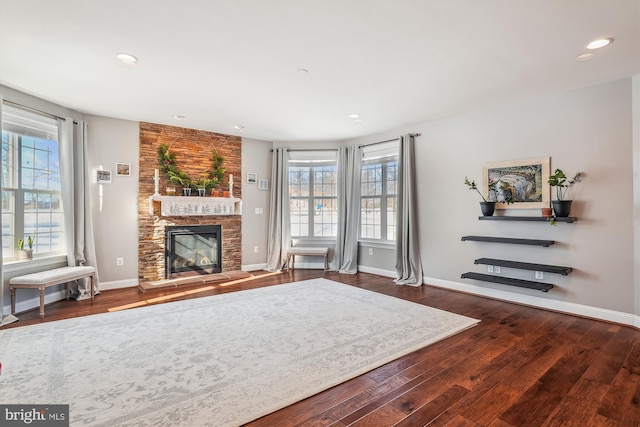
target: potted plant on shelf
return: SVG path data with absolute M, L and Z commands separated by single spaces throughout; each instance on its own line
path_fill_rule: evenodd
M 33 244 L 33 240 L 31 236 L 27 236 L 27 244 L 29 249 L 24 249 L 24 240 L 22 239 L 18 240 L 18 259 L 32 259 L 33 255 L 33 250 L 32 248 Z
M 553 174 L 549 177 L 548 182 L 549 186 L 556 187 L 556 200 L 552 201 L 553 210 L 556 217 L 568 217 L 570 213 L 572 201 L 565 199 L 568 189 L 577 182 L 581 182 L 582 174 L 580 171 L 570 179 L 568 179 L 565 173 L 560 169 L 556 169 Z
M 465 183 L 469 188 L 469 190 L 475 190 L 481 197 L 483 201 L 480 203 L 483 216 L 492 216 L 495 211 L 495 206 L 497 202 L 502 202 L 508 204 L 510 204 L 514 202 L 513 198 L 510 196 L 503 197 L 503 200 L 498 200 L 496 187 L 499 181 L 494 181 L 488 184 L 488 194 L 486 198 L 478 188 L 474 180 L 470 181 L 465 176 Z M 507 186 L 501 186 L 501 189 L 505 190 Z

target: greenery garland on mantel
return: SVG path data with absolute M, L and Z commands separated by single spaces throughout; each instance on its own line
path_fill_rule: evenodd
M 207 171 L 207 178 L 198 179 L 194 180 L 186 173 L 177 167 L 176 156 L 175 152 L 170 152 L 168 144 L 161 144 L 158 148 L 157 153 L 158 163 L 161 171 L 167 175 L 170 182 L 184 186 L 182 187 L 201 188 L 211 188 L 217 186 L 221 183 L 226 171 L 222 166 L 224 160 L 215 149 L 212 150 L 211 165 L 211 169 Z

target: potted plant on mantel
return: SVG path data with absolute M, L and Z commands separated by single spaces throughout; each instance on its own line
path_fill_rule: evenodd
M 206 178 L 204 179 L 200 179 L 194 182 L 196 190 L 197 188 L 198 194 L 201 198 L 202 197 L 206 196 L 206 191 L 211 188 L 215 185 L 215 181 L 211 179 Z
M 503 203 L 510 204 L 514 202 L 513 198 L 510 196 L 503 197 L 503 200 L 497 200 L 497 192 L 496 188 L 498 181 L 494 181 L 488 184 L 488 194 L 486 198 L 478 188 L 474 180 L 470 181 L 465 176 L 465 183 L 469 188 L 469 190 L 474 190 L 480 195 L 483 200 L 480 204 L 483 216 L 492 216 L 495 211 L 495 206 L 498 201 Z M 500 188 L 505 189 L 506 185 Z
M 572 200 L 567 200 L 565 199 L 568 189 L 577 182 L 581 182 L 582 177 L 582 173 L 578 172 L 572 179 L 568 179 L 564 172 L 560 169 L 556 169 L 554 173 L 549 177 L 548 182 L 549 186 L 556 187 L 556 200 L 552 201 L 553 210 L 556 217 L 569 217 L 571 208 Z

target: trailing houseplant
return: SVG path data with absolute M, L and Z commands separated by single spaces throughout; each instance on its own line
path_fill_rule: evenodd
M 191 188 L 202 189 L 206 189 L 214 187 L 220 184 L 226 171 L 223 167 L 224 158 L 215 150 L 212 150 L 211 165 L 211 169 L 207 171 L 206 178 L 198 179 L 193 179 L 185 172 L 178 168 L 175 153 L 169 150 L 168 144 L 161 144 L 157 150 L 157 157 L 159 166 L 162 172 L 166 174 L 170 182 L 183 186 L 183 195 L 190 195 Z
M 555 169 L 554 173 L 549 177 L 548 182 L 549 185 L 556 188 L 556 199 L 552 201 L 553 210 L 556 217 L 568 217 L 570 213 L 572 200 L 566 200 L 567 193 L 570 187 L 576 183 L 581 181 L 583 173 L 579 172 L 569 179 L 562 169 Z
M 492 216 L 495 211 L 495 206 L 497 202 L 500 202 L 510 204 L 514 202 L 513 198 L 510 196 L 503 197 L 502 200 L 498 200 L 498 193 L 496 188 L 499 181 L 493 181 L 488 184 L 488 192 L 487 197 L 484 196 L 477 186 L 474 179 L 470 181 L 466 176 L 464 182 L 469 188 L 469 190 L 475 190 L 479 194 L 483 201 L 480 203 L 483 216 Z M 506 185 L 504 185 L 500 188 L 505 191 Z

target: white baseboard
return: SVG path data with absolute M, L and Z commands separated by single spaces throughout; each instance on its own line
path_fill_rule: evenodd
M 241 270 L 247 272 L 252 271 L 263 270 L 267 267 L 267 263 L 261 263 L 259 264 L 243 265 L 241 266 Z
M 394 271 L 379 269 L 374 267 L 370 267 L 361 265 L 358 265 L 358 271 L 367 273 L 374 274 L 385 277 L 395 278 L 396 276 L 396 272 Z
M 538 297 L 526 294 L 522 294 L 495 289 L 476 286 L 467 283 L 463 283 L 427 277 L 423 277 L 423 282 L 435 286 L 500 300 L 522 304 L 539 308 L 608 321 L 619 323 L 640 328 L 640 317 L 633 314 L 563 301 Z
M 123 280 L 114 281 L 106 282 L 100 282 L 99 286 L 99 290 L 102 291 L 125 288 L 134 287 L 138 286 L 138 279 L 125 279 Z

